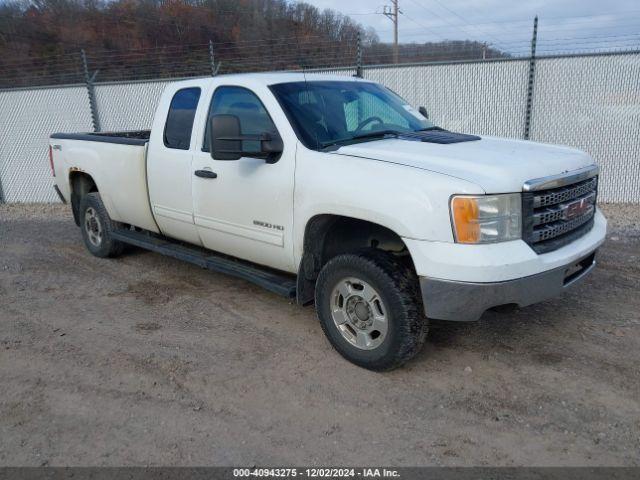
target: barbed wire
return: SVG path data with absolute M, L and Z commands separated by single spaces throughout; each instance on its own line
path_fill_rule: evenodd
M 172 45 L 131 49 L 127 51 L 86 49 L 88 73 L 97 82 L 127 81 L 160 78 L 173 78 L 210 75 L 212 69 L 210 48 L 213 47 L 214 62 L 221 62 L 219 73 L 255 72 L 260 71 L 346 68 L 355 66 L 357 57 L 357 43 L 309 36 L 304 38 L 290 36 L 253 42 L 214 42 L 210 44 Z M 48 57 L 37 57 L 16 61 L 0 61 L 0 88 L 5 88 L 82 83 L 86 80 L 80 50 Z M 530 52 L 530 40 L 511 40 L 502 42 L 501 49 L 471 41 L 453 41 L 430 44 L 404 44 L 400 46 L 399 63 L 423 63 L 427 62 L 529 58 Z M 538 39 L 538 55 L 580 54 L 640 50 L 640 33 L 588 37 L 568 36 Z M 394 63 L 393 50 L 390 44 L 362 45 L 364 66 Z

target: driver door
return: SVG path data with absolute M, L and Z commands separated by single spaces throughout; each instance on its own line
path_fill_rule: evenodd
M 295 145 L 285 141 L 283 153 L 276 163 L 268 164 L 262 159 L 243 157 L 238 160 L 214 160 L 210 154 L 210 116 L 218 114 L 230 114 L 238 117 L 242 134 L 277 133 L 277 129 L 262 101 L 252 90 L 238 86 L 219 86 L 214 91 L 208 114 L 202 147 L 195 152 L 192 164 L 193 175 L 192 181 L 194 221 L 203 244 L 206 248 L 286 271 L 295 272 L 292 254 L 292 234 Z M 243 151 L 258 151 L 260 146 L 258 142 L 244 141 Z M 212 172 L 205 175 L 201 171 Z

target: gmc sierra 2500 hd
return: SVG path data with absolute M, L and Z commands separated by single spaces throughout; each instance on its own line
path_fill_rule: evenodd
M 509 304 L 524 306 L 553 297 L 585 277 L 594 267 L 596 250 L 605 239 L 606 220 L 596 206 L 598 170 L 590 156 L 578 150 L 529 142 L 461 134 L 438 128 L 417 110 L 384 86 L 358 78 L 289 73 L 233 75 L 177 82 L 168 86 L 160 100 L 151 131 L 51 135 L 50 152 L 56 187 L 62 199 L 69 202 L 87 248 L 98 257 L 113 257 L 131 244 L 244 278 L 306 305 L 314 302 L 323 330 L 337 351 L 353 363 L 376 371 L 398 367 L 418 352 L 427 334 L 427 319 L 476 320 L 489 308 Z

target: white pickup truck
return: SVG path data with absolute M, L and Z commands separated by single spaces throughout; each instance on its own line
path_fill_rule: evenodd
M 63 201 L 69 201 L 88 250 L 98 257 L 113 257 L 131 244 L 244 278 L 306 305 L 314 302 L 323 330 L 337 351 L 353 363 L 374 370 L 386 370 L 400 365 L 419 352 L 427 332 L 427 319 L 476 320 L 489 308 L 506 305 L 524 306 L 553 297 L 583 278 L 594 267 L 596 250 L 605 239 L 606 220 L 596 207 L 598 169 L 589 155 L 577 150 L 531 142 L 460 134 L 438 128 L 419 111 L 382 85 L 357 78 L 296 73 L 231 75 L 170 83 L 160 100 L 151 131 L 51 135 L 51 161 L 57 190 Z

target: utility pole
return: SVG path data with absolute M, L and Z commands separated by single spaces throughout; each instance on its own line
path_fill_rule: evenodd
M 399 55 L 398 38 L 398 23 L 399 13 L 402 13 L 399 8 L 399 0 L 391 0 L 392 6 L 385 5 L 384 7 L 383 14 L 393 22 L 394 26 L 394 63 L 397 64 Z

